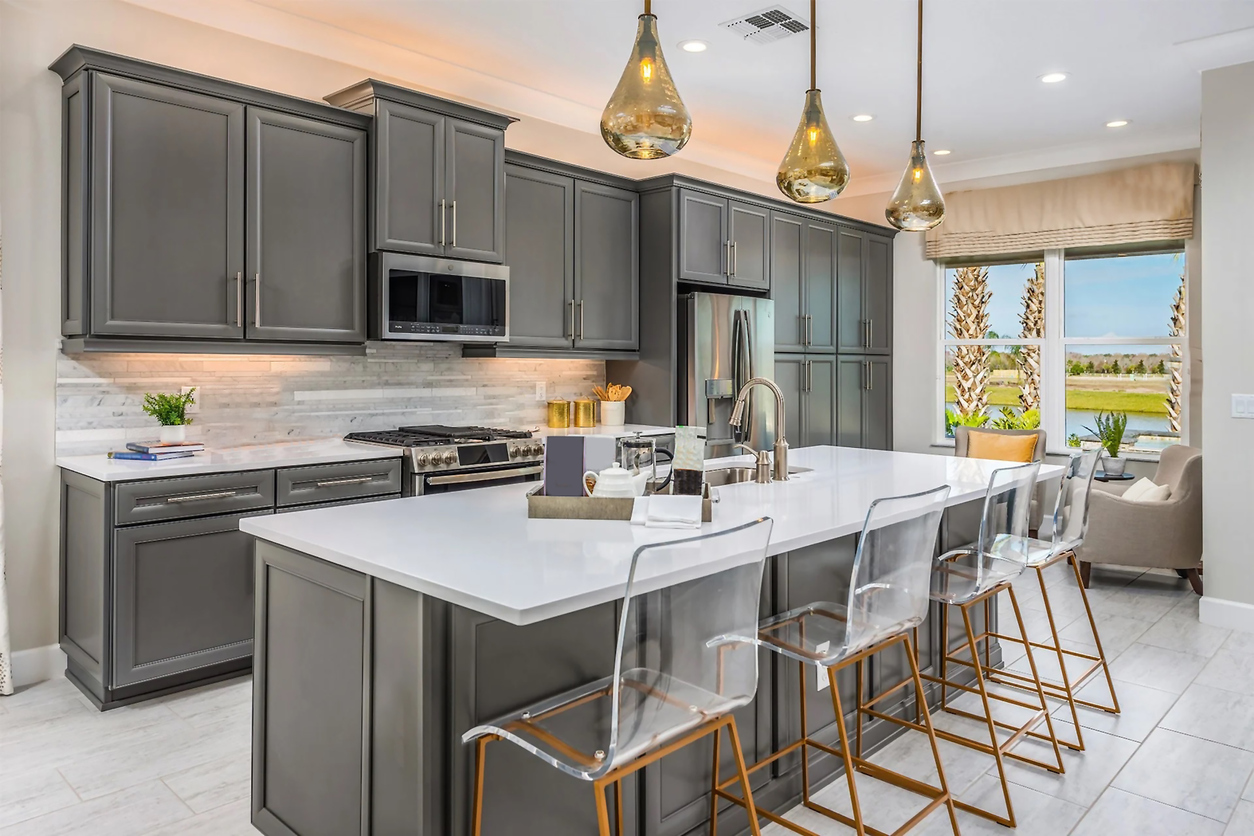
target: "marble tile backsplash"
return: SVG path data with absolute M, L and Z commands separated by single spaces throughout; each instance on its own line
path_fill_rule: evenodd
M 604 362 L 580 360 L 463 359 L 457 345 L 435 343 L 374 347 L 363 357 L 108 354 L 58 356 L 56 443 L 58 455 L 92 454 L 120 448 L 128 441 L 155 440 L 158 425 L 140 409 L 145 392 L 178 392 L 182 386 L 197 386 L 198 407 L 187 435 L 214 448 L 343 435 L 348 432 L 427 423 L 532 428 L 545 422 L 545 402 L 536 400 L 536 383 L 545 382 L 549 398 L 590 395 L 592 385 L 605 383 Z

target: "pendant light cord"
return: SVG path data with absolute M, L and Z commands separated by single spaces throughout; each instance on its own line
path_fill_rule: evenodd
M 923 12 L 924 0 L 918 0 L 918 15 L 917 70 L 916 107 L 916 141 L 921 141 L 922 97 L 923 69 Z
M 816 74 L 816 0 L 811 0 L 810 5 L 811 18 L 810 31 L 810 89 L 817 89 Z
M 652 15 L 651 8 L 651 0 L 644 0 L 644 15 Z

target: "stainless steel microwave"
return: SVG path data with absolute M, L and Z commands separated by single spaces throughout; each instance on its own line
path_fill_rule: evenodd
M 370 277 L 371 339 L 394 340 L 433 340 L 494 343 L 508 341 L 509 268 L 503 265 L 469 262 L 406 254 L 379 252 L 372 254 Z

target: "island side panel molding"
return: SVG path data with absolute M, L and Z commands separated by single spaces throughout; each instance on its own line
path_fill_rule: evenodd
M 59 638 L 61 648 L 85 676 L 78 677 L 100 700 L 104 699 L 106 672 L 110 667 L 107 616 L 111 585 L 109 581 L 110 550 L 109 485 L 78 474 L 62 470 L 60 521 L 60 593 Z
M 256 545 L 256 644 L 254 690 L 252 823 L 267 836 L 370 836 L 371 779 L 369 770 L 372 696 L 371 649 L 372 594 L 369 577 L 259 540 Z

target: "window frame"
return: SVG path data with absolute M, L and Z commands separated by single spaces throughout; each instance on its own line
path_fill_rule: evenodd
M 978 345 L 994 347 L 1041 346 L 1041 427 L 1047 434 L 1047 454 L 1068 455 L 1074 450 L 1066 446 L 1066 347 L 1075 345 L 1166 346 L 1178 345 L 1182 348 L 1183 408 L 1180 443 L 1189 444 L 1191 380 L 1189 333 L 1192 317 L 1186 312 L 1185 331 L 1176 336 L 1067 337 L 1065 333 L 1065 266 L 1067 250 L 1052 249 L 1039 253 L 1028 253 L 989 259 L 964 259 L 960 261 L 935 262 L 938 288 L 936 318 L 940 331 L 936 363 L 937 372 L 935 389 L 937 408 L 933 410 L 935 445 L 950 446 L 954 441 L 945 434 L 946 374 L 946 356 L 951 346 Z M 1043 261 L 1045 265 L 1045 337 L 1037 339 L 1000 337 L 996 339 L 958 340 L 947 337 L 947 269 L 969 266 L 992 266 L 1002 264 L 1020 264 Z M 1152 246 L 1072 251 L 1072 258 L 1094 258 L 1175 253 L 1185 254 L 1184 269 L 1185 299 L 1191 299 L 1191 261 L 1187 256 L 1187 241 Z M 1157 460 L 1157 453 L 1136 452 L 1129 457 Z

